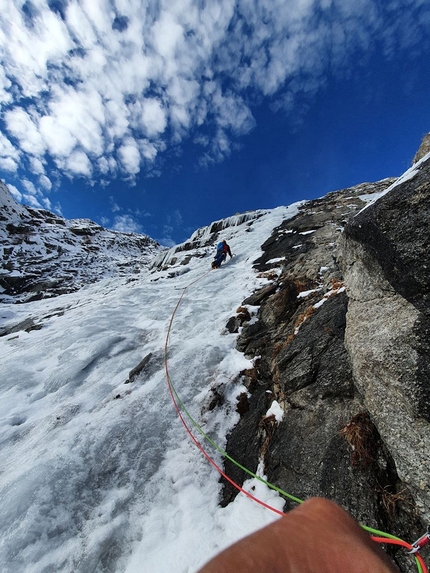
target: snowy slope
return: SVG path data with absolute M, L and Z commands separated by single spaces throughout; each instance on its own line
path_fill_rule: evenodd
M 177 390 L 190 412 L 222 447 L 228 430 L 238 421 L 235 397 L 245 389 L 233 382 L 237 373 L 252 365 L 235 348 L 237 335 L 228 333 L 224 327 L 247 295 L 266 282 L 252 269 L 252 262 L 261 255 L 260 245 L 270 236 L 273 228 L 297 213 L 297 204 L 234 219 L 225 229 L 199 230 L 189 243 L 162 255 L 152 269 L 143 269 L 132 283 L 123 278 L 109 278 L 58 298 L 17 305 L 0 305 L 0 327 L 6 329 L 30 319 L 39 330 L 12 332 L 0 338 L 1 368 L 0 439 L 2 466 L 0 477 L 0 559 L 3 573 L 91 572 L 162 573 L 194 572 L 221 548 L 277 517 L 241 495 L 224 510 L 217 505 L 220 491 L 219 477 L 190 441 L 176 415 L 168 393 L 163 364 L 163 351 L 169 320 L 184 287 L 191 284 L 174 320 L 169 345 L 169 371 Z M 229 242 L 235 257 L 218 270 L 209 271 L 213 250 L 209 245 L 217 231 Z M 222 384 L 229 388 L 228 398 L 222 407 L 209 412 L 210 388 Z M 254 493 L 281 509 L 283 502 L 256 481 Z M 128 383 L 130 371 L 147 356 L 148 362 L 139 375 Z

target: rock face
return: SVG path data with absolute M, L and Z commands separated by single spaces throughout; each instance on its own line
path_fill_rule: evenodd
M 246 409 L 241 395 L 240 421 L 228 438 L 227 453 L 253 472 L 262 466 L 269 482 L 300 499 L 320 495 L 337 500 L 363 524 L 395 534 L 412 542 L 422 534 L 430 517 L 429 469 L 430 465 L 430 342 L 430 238 L 430 159 L 427 155 L 399 180 L 386 180 L 329 194 L 321 199 L 304 203 L 296 217 L 280 226 L 262 247 L 264 254 L 254 265 L 260 272 L 273 277 L 273 284 L 244 301 L 244 305 L 259 305 L 258 320 L 243 324 L 236 347 L 254 360 L 255 370 L 243 372 L 240 380 L 248 389 Z M 401 551 L 393 550 L 394 558 L 403 571 L 415 571 L 413 561 Z M 241 484 L 249 476 L 227 459 L 225 472 Z M 237 493 L 225 482 L 222 503 L 227 504 Z M 279 422 L 269 410 L 275 400 L 281 408 L 284 417 Z M 362 210 L 372 196 L 375 201 Z M 286 509 L 296 505 L 287 500 Z
M 430 239 L 429 231 L 430 213 L 430 159 L 421 164 L 413 178 L 401 184 L 350 222 L 345 231 L 342 248 L 349 301 L 346 335 L 346 346 L 352 361 L 355 383 L 382 438 L 394 458 L 399 477 L 412 493 L 419 511 L 426 520 L 430 521 L 430 486 L 429 482 L 430 452 Z
M 87 219 L 67 220 L 45 210 L 35 209 L 18 204 L 13 198 L 6 186 L 0 181 L 0 236 L 1 240 L 0 253 L 1 260 L 0 271 L 0 302 L 24 302 L 57 295 L 77 290 L 84 285 L 108 276 L 125 276 L 135 272 L 140 272 L 141 265 L 147 265 L 157 253 L 163 250 L 155 241 L 143 235 L 120 233 L 108 230 Z
M 430 152 L 430 133 L 429 133 L 424 136 L 424 137 L 420 146 L 414 158 L 414 163 L 418 162 L 421 159 L 428 153 Z

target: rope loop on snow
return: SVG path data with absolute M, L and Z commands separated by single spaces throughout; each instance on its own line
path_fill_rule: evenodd
M 182 413 L 183 411 L 193 426 L 220 454 L 253 478 L 259 481 L 289 500 L 300 504 L 304 501 L 288 493 L 252 472 L 229 455 L 209 437 L 191 415 L 175 389 L 170 376 L 168 365 L 168 345 L 173 323 L 175 316 L 188 288 L 200 281 L 213 270 L 210 270 L 185 286 L 171 315 L 165 339 L 164 354 L 164 361 L 165 373 L 169 391 L 175 409 L 187 433 L 206 459 L 232 486 L 255 502 L 280 516 L 285 515 L 283 511 L 279 510 L 257 498 L 238 484 L 224 472 L 206 451 L 191 430 Z M 377 543 L 401 546 L 409 550 L 409 553 L 414 555 L 418 573 L 429 573 L 419 550 L 430 541 L 430 529 L 413 544 L 407 542 L 391 534 L 362 525 L 361 527 L 370 534 L 372 540 Z

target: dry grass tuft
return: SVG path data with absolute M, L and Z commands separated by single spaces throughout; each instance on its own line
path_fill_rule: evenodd
M 242 370 L 239 374 L 238 377 L 247 389 L 252 393 L 258 385 L 258 371 L 256 367 L 251 368 Z
M 345 286 L 343 281 L 339 281 L 338 279 L 334 278 L 332 278 L 330 282 L 331 282 L 332 291 L 333 290 L 338 290 L 343 287 Z
M 405 488 L 398 492 L 389 491 L 393 486 L 385 486 L 384 488 L 380 487 L 377 490 L 380 495 L 381 504 L 386 513 L 393 519 L 396 515 L 397 511 L 397 504 L 406 501 L 408 496 L 407 493 L 407 489 Z
M 236 312 L 238 316 L 242 321 L 242 322 L 251 320 L 251 316 L 249 311 L 246 307 L 242 306 L 241 306 L 237 308 Z
M 365 412 L 361 412 L 352 418 L 350 422 L 345 427 L 340 430 L 340 434 L 344 437 L 353 450 L 352 455 L 352 465 L 371 465 L 376 459 L 378 443 L 378 438 L 375 427 L 370 418 L 369 414 Z
M 296 320 L 294 325 L 295 329 L 296 330 L 300 328 L 300 326 L 317 310 L 313 307 L 315 306 L 310 306 L 301 313 Z
M 266 416 L 261 419 L 259 423 L 259 428 L 262 432 L 264 439 L 261 449 L 260 454 L 264 457 L 267 452 L 268 448 L 276 426 L 276 418 L 274 414 Z
M 298 294 L 302 292 L 308 291 L 313 289 L 315 288 L 315 284 L 311 282 L 312 281 L 306 279 L 298 280 L 297 279 L 293 281 L 293 282 Z

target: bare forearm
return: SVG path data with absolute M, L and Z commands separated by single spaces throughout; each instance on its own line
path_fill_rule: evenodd
M 379 547 L 346 512 L 333 503 L 319 498 L 315 498 L 303 504 L 287 514 L 276 522 L 245 538 L 223 552 L 201 569 L 199 573 L 346 573 L 399 573 Z

